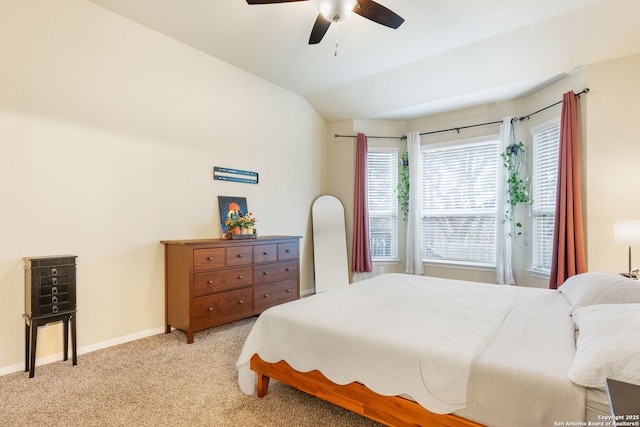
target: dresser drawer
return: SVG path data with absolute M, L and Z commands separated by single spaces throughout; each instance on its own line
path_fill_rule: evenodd
M 193 268 L 195 271 L 211 269 L 217 268 L 221 268 L 225 266 L 225 248 L 211 248 L 209 249 L 195 249 L 193 252 Z
M 226 266 L 228 267 L 246 265 L 251 265 L 253 262 L 253 248 L 250 246 L 241 246 L 237 247 L 227 247 L 226 260 L 227 258 Z
M 258 285 L 259 284 L 298 277 L 298 260 L 290 261 L 254 266 L 254 284 Z
M 278 251 L 277 244 L 270 244 L 268 245 L 260 245 L 254 246 L 253 250 L 254 258 L 254 263 L 259 263 L 272 262 L 277 260 Z
M 207 296 L 198 297 L 194 299 L 194 327 L 197 330 L 224 323 L 237 319 L 245 317 L 252 312 L 252 298 L 253 292 L 251 287 L 230 291 Z
M 282 243 L 278 244 L 278 260 L 298 259 L 299 255 L 299 246 L 298 241 L 294 243 Z
M 282 281 L 271 283 L 264 285 L 256 286 L 254 292 L 254 309 L 256 310 L 263 311 L 272 306 L 273 306 L 298 299 L 298 278 L 293 278 Z
M 245 267 L 222 270 L 215 270 L 197 273 L 194 274 L 193 292 L 195 296 L 203 295 L 218 292 L 241 288 L 252 285 L 253 279 L 253 270 L 251 266 Z

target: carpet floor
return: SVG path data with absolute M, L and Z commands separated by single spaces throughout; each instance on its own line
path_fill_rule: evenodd
M 237 383 L 236 361 L 244 341 L 256 318 L 249 318 L 196 333 L 194 343 L 186 345 L 186 334 L 180 331 L 153 336 L 78 356 L 78 365 L 72 366 L 70 359 L 36 367 L 34 378 L 28 378 L 28 373 L 21 372 L 0 376 L 0 426 L 259 426 L 316 426 L 373 427 L 382 425 L 273 380 L 266 397 L 248 396 L 242 393 Z

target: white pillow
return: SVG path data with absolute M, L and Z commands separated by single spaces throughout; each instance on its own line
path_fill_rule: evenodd
M 570 277 L 557 289 L 566 296 L 571 306 L 568 313 L 571 314 L 580 307 L 597 304 L 630 303 L 640 303 L 640 283 L 636 280 L 628 278 L 616 273 L 608 272 L 587 272 Z
M 568 376 L 574 383 L 586 387 L 605 388 L 605 377 L 640 385 L 640 304 L 599 304 L 577 309 L 573 314 L 573 319 L 579 329 L 577 348 L 573 363 L 568 372 Z

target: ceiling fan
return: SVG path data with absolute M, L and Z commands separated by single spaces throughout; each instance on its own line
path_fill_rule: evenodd
M 396 29 L 404 22 L 404 19 L 392 11 L 372 0 L 319 0 L 318 5 L 319 13 L 311 32 L 309 40 L 309 44 L 318 44 L 323 38 L 332 22 L 338 22 L 346 20 L 353 12 L 374 22 L 391 28 Z M 249 5 L 262 4 L 284 3 L 309 0 L 246 0 Z

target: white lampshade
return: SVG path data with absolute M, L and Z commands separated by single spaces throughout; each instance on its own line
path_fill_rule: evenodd
M 617 243 L 627 243 L 640 242 L 640 220 L 630 220 L 626 221 L 615 221 L 614 226 L 614 238 Z
M 321 0 L 318 5 L 318 8 L 320 12 L 328 21 L 337 22 L 345 20 L 351 15 L 356 3 L 356 0 Z

